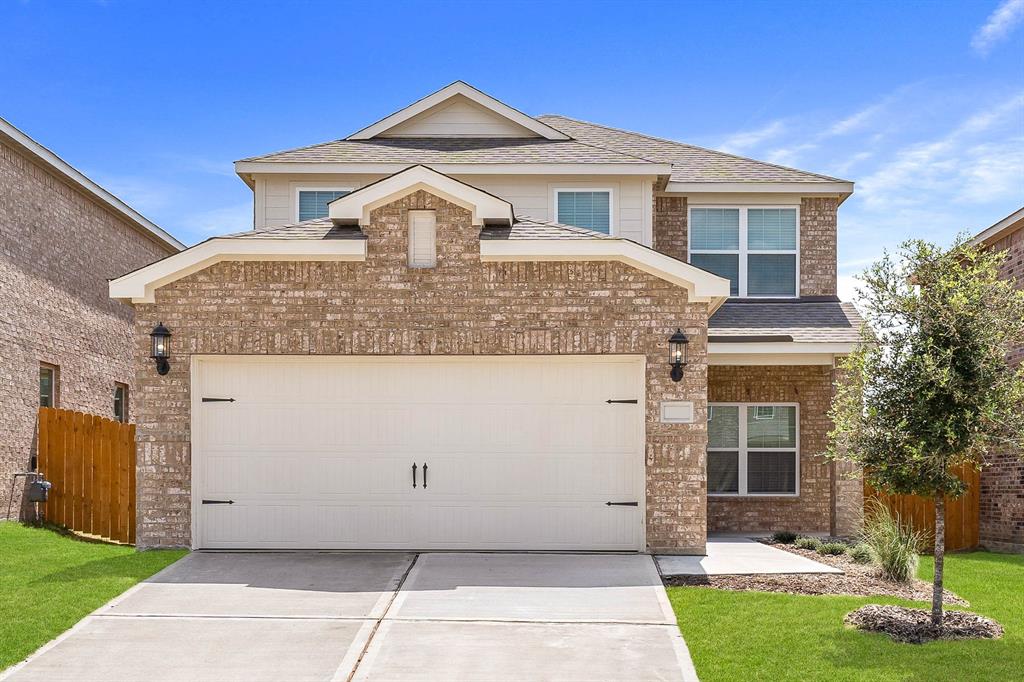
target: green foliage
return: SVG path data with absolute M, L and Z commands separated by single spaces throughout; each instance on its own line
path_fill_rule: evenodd
M 891 512 L 888 507 L 876 500 L 872 500 L 866 514 L 864 528 L 862 532 L 863 540 L 876 560 L 884 577 L 899 582 L 907 582 L 915 575 L 919 560 L 918 555 L 928 539 L 927 534 L 916 530 L 901 521 L 899 515 Z
M 795 540 L 795 545 L 797 548 L 817 551 L 822 544 L 821 539 L 810 537 L 800 537 Z
M 790 531 L 777 531 L 771 536 L 772 542 L 778 544 L 793 544 L 797 538 L 797 534 Z
M 867 481 L 880 490 L 904 494 L 961 496 L 965 485 L 949 468 L 960 463 L 982 464 L 991 448 L 1024 444 L 1024 367 L 1015 372 L 1005 361 L 1008 350 L 1024 343 L 1024 291 L 1015 290 L 1012 282 L 999 279 L 998 268 L 1006 256 L 972 247 L 961 240 L 948 251 L 919 240 L 902 244 L 898 260 L 887 254 L 862 275 L 864 285 L 859 291 L 872 332 L 846 360 L 830 414 L 834 424 L 827 455 L 862 464 Z
M 824 555 L 840 555 L 846 553 L 849 547 L 843 542 L 827 542 L 821 544 L 817 549 L 817 553 Z
M 861 542 L 853 546 L 848 552 L 853 561 L 859 564 L 871 564 L 874 560 L 874 554 L 870 547 L 867 543 Z

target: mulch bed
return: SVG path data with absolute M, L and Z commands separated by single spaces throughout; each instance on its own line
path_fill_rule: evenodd
M 897 583 L 881 578 L 875 566 L 855 563 L 848 555 L 821 555 L 812 550 L 803 550 L 791 545 L 773 545 L 773 546 L 843 570 L 843 574 L 777 574 L 718 576 L 665 576 L 664 581 L 667 586 L 705 586 L 720 589 L 739 591 L 758 591 L 810 595 L 887 596 L 916 601 L 931 602 L 931 584 L 917 579 L 907 583 Z M 969 606 L 968 602 L 946 589 L 943 603 L 964 606 Z
M 918 644 L 939 639 L 959 640 L 966 639 L 999 639 L 1003 634 L 1003 629 L 997 622 L 976 614 L 959 611 L 944 611 L 943 626 L 936 628 L 931 624 L 930 611 L 889 605 L 867 605 L 845 616 L 845 622 L 849 625 L 864 630 L 885 633 L 898 642 Z

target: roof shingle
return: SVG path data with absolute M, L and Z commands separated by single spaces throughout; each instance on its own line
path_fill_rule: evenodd
M 790 302 L 727 302 L 710 318 L 708 332 L 710 337 L 747 337 L 790 336 L 794 342 L 856 342 L 860 340 L 863 320 L 852 304 L 835 301 L 806 301 L 797 300 Z

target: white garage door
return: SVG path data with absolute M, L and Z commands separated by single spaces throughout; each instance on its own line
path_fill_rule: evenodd
M 194 545 L 199 548 L 330 548 L 643 550 L 644 544 L 644 360 L 635 356 L 338 358 L 340 357 L 193 357 L 192 437 Z

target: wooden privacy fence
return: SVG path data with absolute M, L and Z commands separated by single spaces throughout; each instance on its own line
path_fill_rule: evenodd
M 953 470 L 956 475 L 967 484 L 967 492 L 958 499 L 946 498 L 945 511 L 945 550 L 958 550 L 975 548 L 979 545 L 980 493 L 980 472 L 967 464 Z M 898 513 L 902 521 L 934 535 L 934 501 L 928 498 L 910 495 L 888 495 L 875 490 L 865 483 L 865 501 L 866 505 L 871 499 L 877 499 L 884 503 L 892 512 Z
M 81 533 L 134 544 L 135 538 L 135 425 L 107 419 L 94 415 L 53 408 L 39 408 L 38 469 L 53 485 L 44 508 L 46 520 Z

